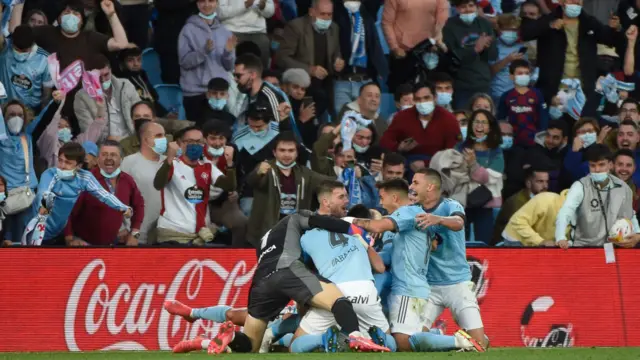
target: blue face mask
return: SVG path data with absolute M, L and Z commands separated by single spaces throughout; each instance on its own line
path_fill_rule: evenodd
M 217 149 L 210 147 L 209 146 L 207 151 L 210 156 L 215 157 L 219 157 L 223 155 L 224 153 L 224 147 L 221 147 Z
M 294 161 L 290 164 L 289 165 L 285 165 L 280 162 L 277 160 L 276 159 L 276 164 L 279 168 L 284 169 L 290 169 L 296 165 L 296 161 Z
M 459 16 L 462 21 L 467 24 L 471 24 L 476 19 L 477 15 L 476 11 L 472 13 L 464 14 L 460 14 Z
M 202 157 L 203 153 L 203 146 L 198 144 L 188 144 L 186 148 L 186 156 L 189 160 L 194 161 L 198 160 Z
M 74 33 L 78 32 L 79 28 L 80 19 L 78 16 L 71 14 L 66 14 L 61 17 L 61 26 L 63 31 L 70 34 L 74 34 Z
M 514 81 L 515 85 L 519 87 L 528 87 L 530 83 L 530 75 L 516 75 Z
M 65 143 L 69 142 L 72 138 L 72 134 L 70 128 L 63 128 L 58 130 L 58 138 L 61 142 Z
M 466 139 L 467 137 L 467 131 L 469 129 L 465 126 L 464 126 L 460 128 L 461 131 L 462 139 Z
M 277 51 L 279 49 L 280 43 L 277 41 L 272 41 L 271 44 L 271 48 L 273 51 Z
M 438 66 L 439 60 L 437 53 L 429 52 L 424 54 L 423 53 L 422 59 L 427 69 L 432 70 L 434 69 Z
M 15 60 L 19 62 L 23 62 L 26 61 L 30 54 L 30 52 L 26 52 L 22 53 L 18 52 L 14 49 L 13 50 Z
M 117 168 L 113 173 L 109 174 L 107 174 L 104 170 L 100 169 L 100 172 L 105 178 L 110 179 L 117 177 L 121 172 L 121 169 L 119 168 Z
M 608 176 L 608 173 L 606 172 L 602 172 L 604 173 L 590 173 L 590 176 L 593 181 L 597 183 L 601 183 L 607 180 Z
M 567 4 L 565 7 L 564 12 L 566 16 L 570 18 L 574 18 L 578 17 L 581 13 L 582 9 L 582 5 L 572 4 Z
M 421 102 L 416 104 L 416 108 L 420 115 L 426 116 L 430 114 L 434 111 L 435 107 L 435 105 L 433 101 L 427 101 L 425 102 Z
M 360 146 L 354 143 L 352 143 L 352 146 L 355 151 L 356 152 L 361 154 L 366 152 L 369 148 L 369 146 Z
M 6 199 L 6 193 L 0 193 L 0 202 L 4 202 Z
M 160 155 L 162 155 L 166 153 L 167 149 L 167 141 L 166 137 L 162 137 L 164 138 L 158 138 L 154 139 L 154 142 L 153 151 Z
M 559 107 L 554 106 L 549 108 L 549 113 L 552 119 L 556 120 L 561 118 L 563 114 Z
M 251 133 L 256 136 L 261 137 L 265 136 L 267 134 L 268 130 L 269 129 L 258 130 L 260 131 L 255 131 L 252 129 L 250 129 Z
M 209 98 L 208 101 L 210 107 L 214 110 L 221 110 L 226 106 L 227 102 L 227 100 L 225 99 Z
M 512 136 L 502 136 L 502 144 L 500 145 L 501 149 L 506 150 L 511 149 L 513 145 L 513 141 L 514 141 Z
M 476 143 L 482 143 L 486 141 L 487 137 L 487 135 L 484 135 L 480 137 L 475 137 L 475 136 L 473 137 Z
M 436 101 L 438 105 L 444 106 L 449 105 L 452 101 L 452 93 L 446 92 L 437 92 L 436 95 Z
M 586 133 L 579 136 L 581 140 L 582 140 L 584 144 L 583 147 L 585 148 L 593 144 L 597 141 L 597 136 L 595 132 L 588 132 L 590 133 Z
M 212 20 L 216 18 L 217 14 L 216 12 L 211 13 L 213 14 L 207 15 L 206 15 L 201 12 L 200 11 L 198 15 L 202 18 L 206 20 Z
M 324 31 L 328 30 L 332 23 L 332 20 L 325 20 L 317 18 L 315 20 L 315 28 L 319 31 Z
M 70 180 L 74 178 L 76 174 L 76 171 L 74 170 L 62 170 L 58 168 L 56 168 L 57 177 L 61 180 Z
M 518 39 L 518 35 L 516 31 L 512 31 L 508 30 L 510 31 L 503 31 L 500 36 L 500 38 L 505 44 L 510 45 L 514 44 L 517 40 Z

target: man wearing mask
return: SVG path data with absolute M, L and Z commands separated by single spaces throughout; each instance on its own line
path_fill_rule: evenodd
M 229 112 L 228 109 L 227 104 L 229 96 L 229 89 L 230 85 L 228 81 L 223 78 L 212 78 L 208 84 L 208 90 L 206 96 L 206 104 L 200 105 L 205 109 L 201 110 L 203 115 L 202 119 L 194 119 L 199 126 L 203 125 L 207 122 L 213 119 L 219 120 L 226 124 L 229 130 L 233 130 L 236 125 L 236 117 Z
M 247 175 L 254 170 L 259 163 L 273 158 L 274 140 L 279 132 L 277 123 L 271 121 L 272 117 L 272 113 L 267 104 L 257 101 L 251 104 L 247 113 L 248 124 L 237 131 L 233 138 L 232 143 L 236 146 L 238 151 L 237 158 L 237 176 L 239 180 L 240 189 L 240 205 L 244 213 L 248 216 L 251 210 L 253 198 L 252 188 L 248 186 L 244 186 Z
M 159 96 L 158 94 L 149 80 L 148 75 L 142 67 L 142 50 L 136 46 L 122 51 L 119 56 L 121 60 L 121 67 L 118 75 L 125 79 L 129 80 L 133 84 L 137 91 L 139 96 L 142 100 L 147 101 L 152 103 L 157 114 L 161 117 L 169 116 L 168 111 L 158 102 Z M 178 114 L 171 114 L 171 116 L 175 115 L 176 118 Z
M 105 246 L 123 244 L 130 246 L 137 246 L 140 235 L 140 228 L 144 217 L 145 207 L 144 200 L 133 178 L 128 174 L 121 171 L 122 149 L 119 143 L 112 140 L 106 140 L 99 149 L 98 167 L 90 171 L 103 188 L 116 197 L 124 204 L 131 207 L 133 211 L 129 226 L 124 226 L 122 214 L 112 209 L 95 198 L 90 196 L 86 193 L 81 194 L 74 206 L 64 231 L 65 243 L 69 246 L 101 245 Z M 97 223 L 95 219 L 101 219 Z
M 11 99 L 18 99 L 37 114 L 41 109 L 42 104 L 48 103 L 54 85 L 49 72 L 46 52 L 42 50 L 36 45 L 32 28 L 26 25 L 21 25 L 16 28 L 9 40 L 0 34 L 0 65 L 5 69 L 0 74 L 0 82 L 4 85 L 7 95 L 4 99 L 0 99 L 0 104 L 4 103 Z
M 86 192 L 111 208 L 123 214 L 128 218 L 132 216 L 132 209 L 123 203 L 114 195 L 103 188 L 90 171 L 81 169 L 85 156 L 85 152 L 82 146 L 76 143 L 66 143 L 60 150 L 57 168 L 51 168 L 46 170 L 41 177 L 36 197 L 31 208 L 32 220 L 25 231 L 26 239 L 36 238 L 36 215 L 46 215 L 44 222 L 45 231 L 42 235 L 42 244 L 49 245 L 60 245 L 65 243 L 63 231 L 75 204 L 81 193 Z
M 155 189 L 153 185 L 153 181 L 157 172 L 164 161 L 168 143 L 164 128 L 158 123 L 151 121 L 147 121 L 142 124 L 138 131 L 139 141 L 139 151 L 124 158 L 121 167 L 122 171 L 132 176 L 144 199 L 145 207 L 144 218 L 139 228 L 140 234 L 138 241 L 139 244 L 147 244 L 151 245 L 156 243 L 156 233 L 157 223 L 162 207 L 162 199 L 160 191 Z
M 596 120 L 592 118 L 587 118 L 583 117 L 575 123 L 573 127 L 574 131 L 573 145 L 567 152 L 563 164 L 568 176 L 570 176 L 572 183 L 589 174 L 589 169 L 588 164 L 584 159 L 584 151 L 590 147 L 597 143 L 601 144 L 606 136 L 598 135 L 603 134 Z
M 224 191 L 234 191 L 236 187 L 235 169 L 227 167 L 227 175 L 222 174 L 212 163 L 202 161 L 204 149 L 204 140 L 202 131 L 194 127 L 183 130 L 179 137 L 180 146 L 174 142 L 168 144 L 167 157 L 156 174 L 154 181 L 154 188 L 162 193 L 163 206 L 158 223 L 158 243 L 162 245 L 188 245 L 201 246 L 213 240 L 214 235 L 209 227 L 211 225 L 208 210 L 208 204 L 210 197 L 210 190 L 212 186 L 220 188 Z M 182 150 L 182 155 L 177 154 Z
M 435 84 L 436 92 L 436 104 L 443 107 L 451 112 L 453 111 L 452 104 L 453 97 L 454 93 L 454 80 L 448 73 L 444 72 L 434 72 L 428 79 Z
M 131 106 L 141 100 L 133 84 L 128 80 L 118 78 L 112 75 L 109 60 L 103 55 L 100 54 L 95 57 L 94 62 L 100 73 L 101 86 L 104 94 L 104 99 L 107 105 L 107 128 L 103 133 L 103 138 L 110 138 L 120 140 L 136 133 L 133 121 L 131 118 Z M 98 109 L 96 100 L 89 96 L 85 89 L 81 89 L 75 96 L 73 107 L 82 132 L 87 130 L 97 116 Z
M 253 246 L 259 247 L 259 239 L 281 219 L 300 210 L 310 210 L 314 199 L 313 193 L 323 180 L 335 180 L 335 177 L 328 177 L 314 172 L 303 166 L 297 164 L 297 141 L 291 132 L 282 132 L 275 140 L 273 155 L 276 159 L 260 163 L 256 168 L 247 178 L 247 185 L 254 189 L 254 199 L 250 217 L 247 235 L 249 241 Z
M 633 225 L 633 234 L 624 239 L 624 244 L 634 246 L 638 242 L 640 229 L 632 208 L 633 200 L 633 195 L 628 185 L 618 178 L 609 174 L 611 167 L 611 154 L 606 146 L 601 144 L 595 144 L 585 150 L 584 156 L 589 165 L 589 174 L 574 183 L 569 190 L 567 197 L 557 217 L 555 240 L 557 245 L 565 250 L 570 247 L 601 246 L 607 241 L 610 229 L 617 220 L 622 219 L 632 220 Z M 574 238 L 571 244 L 568 240 L 564 230 L 573 218 L 577 219 Z
M 246 232 L 248 219 L 239 208 L 237 191 L 225 192 L 221 188 L 213 187 L 210 190 L 210 197 L 209 208 L 211 216 L 211 222 L 225 227 L 231 231 L 232 238 L 231 245 L 238 248 L 247 247 Z M 221 121 L 217 120 L 208 120 L 203 127 L 203 134 L 205 141 L 205 148 L 203 161 L 210 163 L 226 175 L 228 168 L 233 168 L 234 164 L 235 147 L 226 144 L 229 132 L 227 125 Z

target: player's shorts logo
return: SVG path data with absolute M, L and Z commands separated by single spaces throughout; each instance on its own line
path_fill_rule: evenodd
M 521 320 L 521 338 L 525 346 L 530 347 L 573 347 L 575 340 L 575 336 L 573 326 L 568 317 L 568 311 L 566 311 L 556 304 L 553 298 L 549 296 L 542 296 L 537 298 L 528 305 L 523 314 Z
M 481 260 L 472 256 L 467 256 L 467 261 L 470 267 L 472 277 L 471 281 L 472 281 L 474 285 L 472 291 L 474 292 L 479 303 L 481 303 L 483 299 L 486 295 L 489 286 L 488 265 L 488 260 Z

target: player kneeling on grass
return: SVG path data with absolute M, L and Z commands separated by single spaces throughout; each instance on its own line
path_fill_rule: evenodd
M 447 336 L 423 331 L 426 320 L 426 308 L 430 293 L 430 289 L 427 277 L 431 252 L 431 240 L 437 239 L 436 233 L 429 228 L 433 225 L 439 225 L 440 230 L 464 231 L 464 209 L 459 203 L 451 199 L 443 198 L 441 188 L 442 181 L 439 173 L 431 169 L 421 169 L 414 175 L 410 188 L 415 194 L 417 200 L 416 204 L 400 207 L 388 217 L 379 220 L 355 219 L 353 223 L 373 233 L 382 233 L 386 231 L 393 231 L 398 233 L 393 242 L 392 264 L 393 274 L 392 288 L 389 300 L 391 331 L 396 341 L 399 351 L 441 351 L 459 349 L 478 351 L 485 351 L 481 344 L 464 331 L 460 330 L 452 336 Z M 427 231 L 419 228 L 419 219 L 427 226 Z M 433 223 L 423 221 L 425 216 L 432 219 Z M 436 212 L 442 216 L 432 215 L 426 211 Z

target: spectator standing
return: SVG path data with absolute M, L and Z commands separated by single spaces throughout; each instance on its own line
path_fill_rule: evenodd
M 214 235 L 210 227 L 210 216 L 208 210 L 211 185 L 227 191 L 232 191 L 236 188 L 235 169 L 227 168 L 227 175 L 223 175 L 212 163 L 201 161 L 204 149 L 204 142 L 202 131 L 197 128 L 186 128 L 179 139 L 180 145 L 174 142 L 169 144 L 166 159 L 156 174 L 154 181 L 154 189 L 161 191 L 162 201 L 162 208 L 158 222 L 158 243 L 162 245 L 190 245 L 201 246 L 214 239 Z M 178 149 L 182 149 L 182 155 L 178 157 Z
M 616 152 L 613 158 L 613 163 L 612 174 L 617 177 L 628 185 L 632 191 L 633 197 L 633 210 L 637 213 L 640 194 L 638 190 L 639 188 L 633 180 L 632 177 L 636 171 L 637 165 L 633 152 L 627 149 L 623 149 Z
M 291 132 L 283 132 L 276 138 L 274 146 L 274 154 L 275 160 L 260 163 L 256 168 L 247 178 L 247 183 L 254 191 L 254 199 L 248 226 L 247 237 L 252 246 L 259 247 L 259 239 L 281 219 L 300 210 L 310 210 L 313 202 L 313 193 L 323 180 L 335 180 L 335 177 L 328 177 L 314 172 L 303 166 L 297 164 L 297 141 Z
M 150 121 L 141 125 L 139 130 L 140 144 L 139 151 L 124 158 L 121 167 L 122 171 L 130 175 L 134 180 L 144 200 L 145 208 L 144 217 L 139 229 L 140 235 L 138 239 L 138 243 L 152 245 L 156 243 L 157 236 L 156 231 L 157 225 L 157 221 L 160 215 L 162 207 L 162 199 L 160 191 L 155 189 L 153 185 L 153 181 L 157 172 L 166 158 L 164 155 L 167 149 L 167 139 L 164 129 L 160 124 Z
M 491 95 L 495 103 L 498 103 L 502 95 L 506 92 L 514 88 L 513 80 L 510 75 L 510 65 L 514 60 L 527 60 L 526 52 L 521 52 L 523 45 L 519 40 L 519 20 L 516 16 L 509 14 L 504 14 L 497 17 L 497 23 L 499 31 L 499 35 L 496 44 L 498 54 L 496 60 L 491 62 L 491 72 L 493 76 L 491 83 Z
M 388 78 L 389 68 L 380 41 L 376 27 L 376 14 L 369 13 L 367 8 L 362 5 L 362 0 L 349 0 L 335 3 L 334 20 L 339 29 L 340 53 L 345 60 L 345 68 L 337 74 L 334 86 L 334 106 L 336 113 L 340 111 L 342 106 L 355 100 L 359 95 L 360 88 L 369 81 Z
M 338 26 L 332 22 L 334 6 L 331 0 L 314 0 L 308 15 L 288 22 L 285 28 L 282 41 L 276 55 L 276 64 L 283 69 L 299 68 L 307 70 L 312 79 L 311 88 L 315 89 L 312 95 L 316 104 L 317 114 L 322 115 L 329 109 L 330 95 L 333 90 L 333 82 L 336 74 L 342 71 L 345 67 L 345 62 L 340 52 L 340 38 Z
M 585 176 L 589 173 L 589 168 L 587 163 L 584 159 L 584 151 L 591 146 L 597 143 L 602 143 L 602 141 L 607 135 L 610 128 L 603 135 L 596 120 L 592 118 L 582 118 L 575 123 L 574 128 L 574 134 L 572 148 L 568 150 L 564 161 L 564 165 L 568 175 L 572 183 Z
M 589 175 L 583 177 L 572 185 L 568 192 L 567 197 L 557 217 L 555 238 L 557 246 L 566 249 L 570 246 L 576 247 L 593 246 L 601 246 L 607 241 L 609 231 L 617 219 L 630 219 L 633 224 L 633 234 L 624 239 L 624 247 L 634 247 L 638 242 L 638 235 L 640 228 L 633 212 L 633 195 L 628 185 L 618 178 L 608 173 L 611 167 L 611 155 L 607 147 L 601 144 L 595 144 L 585 150 L 585 157 L 589 164 Z M 568 240 L 566 235 L 563 231 L 573 218 L 577 219 L 574 238 L 571 245 Z
M 144 200 L 133 178 L 129 174 L 122 172 L 120 167 L 122 159 L 122 148 L 118 142 L 111 140 L 107 140 L 99 148 L 98 167 L 94 168 L 91 172 L 101 186 L 127 206 L 133 208 L 133 215 L 130 220 L 129 228 L 124 226 L 122 213 L 111 208 L 87 193 L 82 193 L 76 202 L 70 215 L 64 230 L 65 243 L 72 246 L 85 245 L 94 245 L 103 246 L 123 244 L 130 246 L 137 246 L 145 210 Z
M 0 73 L 0 81 L 4 86 L 7 94 L 6 98 L 0 100 L 0 104 L 4 103 L 11 99 L 19 100 L 36 113 L 40 111 L 43 104 L 48 103 L 54 85 L 49 72 L 47 60 L 48 54 L 35 44 L 33 29 L 26 25 L 21 25 L 16 28 L 9 40 L 0 34 L 0 65 L 3 69 Z
M 417 84 L 414 90 L 414 101 L 416 105 L 412 108 L 399 112 L 392 123 L 382 136 L 380 146 L 389 151 L 402 153 L 407 158 L 409 166 L 414 172 L 420 168 L 427 167 L 431 157 L 439 151 L 452 148 L 460 141 L 460 126 L 454 115 L 443 108 L 435 105 L 435 89 L 433 84 Z
M 447 0 L 389 0 L 385 2 L 382 18 L 382 28 L 387 42 L 392 53 L 389 64 L 390 70 L 388 82 L 390 91 L 394 92 L 399 85 L 410 81 L 415 75 L 415 66 L 417 59 L 411 54 L 415 46 L 428 39 L 434 39 L 441 44 L 443 40 L 443 28 L 449 17 L 450 6 Z
M 454 108 L 458 109 L 464 107 L 474 93 L 489 93 L 492 75 L 489 63 L 497 58 L 497 50 L 495 42 L 495 34 L 491 22 L 485 18 L 476 16 L 478 10 L 475 0 L 455 0 L 454 2 L 458 15 L 448 19 L 443 29 L 443 38 L 456 69 L 455 82 L 456 96 L 454 100 Z
M 158 102 L 159 96 L 153 85 L 149 81 L 148 75 L 142 67 L 142 50 L 138 47 L 133 47 L 124 50 L 120 53 L 121 65 L 118 74 L 123 79 L 129 80 L 135 87 L 140 98 L 143 100 L 153 103 L 155 111 L 160 117 L 173 116 L 177 117 L 177 114 L 168 115 L 168 111 Z
M 525 154 L 531 159 L 526 162 L 533 163 L 535 158 L 549 164 L 549 191 L 558 193 L 563 189 L 567 188 L 570 184 L 565 185 L 566 179 L 566 175 L 564 169 L 564 161 L 568 149 L 567 145 L 569 132 L 566 123 L 561 120 L 555 120 L 550 122 L 547 130 L 536 134 L 536 145 Z
M 135 134 L 135 127 L 131 115 L 131 106 L 141 100 L 134 86 L 129 80 L 118 78 L 112 75 L 111 70 L 110 62 L 104 55 L 98 54 L 95 58 L 96 69 L 100 70 L 100 79 L 107 110 L 107 125 L 103 131 L 102 135 L 102 139 L 109 137 L 113 139 L 119 140 Z M 73 106 L 81 131 L 86 132 L 94 121 L 98 116 L 98 108 L 97 101 L 88 95 L 85 89 L 81 89 L 75 97 Z
M 161 73 L 163 83 L 170 84 L 178 84 L 180 81 L 180 69 L 177 46 L 179 35 L 187 20 L 191 16 L 197 11 L 196 5 L 193 0 L 153 0 L 154 7 L 157 11 L 157 18 L 154 25 L 154 42 L 153 47 L 158 53 L 160 59 Z
M 289 117 L 290 105 L 286 103 L 281 95 L 271 85 L 264 82 L 262 77 L 263 71 L 263 67 L 258 57 L 251 54 L 245 54 L 240 56 L 236 59 L 235 68 L 233 75 L 239 92 L 245 95 L 244 103 L 240 106 L 239 125 L 246 125 L 247 121 L 246 117 L 251 103 L 260 103 L 262 107 L 266 107 L 272 115 L 268 118 L 274 121 L 276 126 L 283 120 Z
M 197 0 L 197 5 L 199 13 L 190 17 L 180 33 L 178 41 L 178 52 L 180 67 L 180 83 L 184 96 L 184 106 L 188 119 L 196 121 L 203 125 L 202 113 L 198 110 L 202 109 L 202 104 L 205 100 L 209 81 L 215 77 L 229 78 L 228 73 L 233 70 L 235 59 L 235 47 L 237 43 L 237 39 L 221 22 L 217 17 L 218 0 Z
M 275 12 L 274 0 L 246 0 L 242 1 L 234 0 L 220 0 L 219 9 L 219 16 L 224 26 L 234 33 L 237 37 L 239 42 L 252 42 L 256 44 L 260 50 L 259 58 L 260 56 L 264 68 L 268 67 L 271 41 L 267 35 L 267 29 L 266 20 L 272 17 Z
M 283 73 L 282 78 L 283 82 L 282 86 L 289 99 L 294 116 L 296 126 L 302 140 L 303 146 L 307 149 L 311 149 L 317 139 L 318 127 L 319 122 L 316 116 L 316 108 L 311 96 L 306 96 L 307 90 L 311 84 L 311 78 L 305 70 L 301 69 L 289 69 Z M 291 121 L 286 121 L 280 123 L 280 131 L 293 130 Z M 298 155 L 300 163 L 306 164 L 309 154 L 306 150 Z

